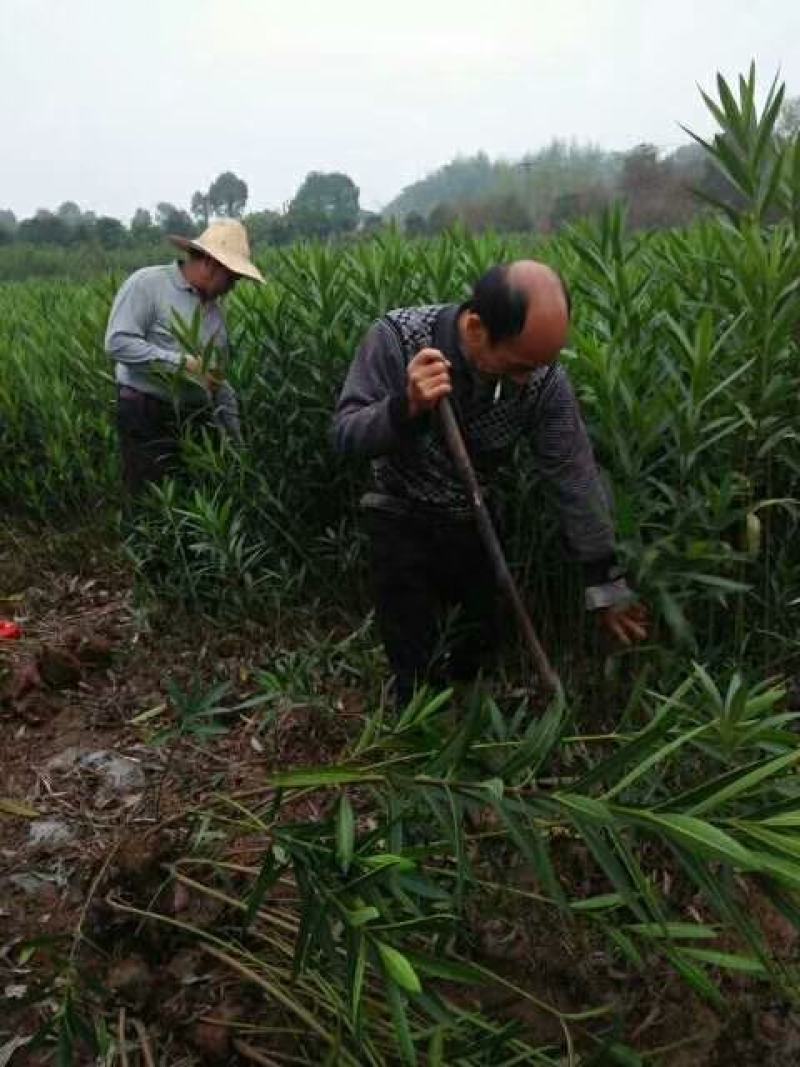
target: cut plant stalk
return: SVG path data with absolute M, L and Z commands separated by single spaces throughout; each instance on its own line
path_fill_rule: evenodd
M 563 690 L 562 683 L 539 640 L 532 622 L 507 563 L 502 547 L 484 500 L 468 451 L 449 397 L 443 397 L 438 409 L 446 442 L 458 471 L 466 486 L 479 533 L 488 551 L 500 588 L 510 601 L 526 646 L 535 664 L 539 675 L 549 691 L 560 694 Z

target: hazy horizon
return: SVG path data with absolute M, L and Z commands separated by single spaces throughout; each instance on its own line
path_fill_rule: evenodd
M 224 170 L 234 170 L 249 186 L 248 210 L 282 207 L 310 170 L 344 171 L 360 186 L 362 207 L 378 210 L 409 184 L 461 154 L 516 158 L 560 139 L 622 152 L 646 141 L 666 151 L 689 141 L 680 123 L 706 134 L 712 126 L 696 86 L 712 89 L 717 69 L 731 79 L 755 61 L 763 89 L 779 71 L 790 95 L 800 94 L 800 5 L 794 0 L 707 0 L 703 5 L 677 0 L 666 9 L 652 0 L 563 0 L 556 10 L 534 11 L 530 0 L 496 0 L 490 26 L 470 14 L 478 6 L 444 0 L 433 7 L 411 0 L 402 6 L 402 19 L 357 0 L 347 0 L 336 8 L 314 0 L 292 10 L 268 0 L 229 0 L 224 6 L 203 0 L 170 0 L 168 7 L 151 0 L 76 0 L 66 8 L 49 0 L 0 0 L 4 31 L 0 46 L 0 78 L 10 131 L 0 183 L 0 205 L 22 218 L 72 199 L 83 208 L 128 220 L 138 206 L 151 209 L 162 199 L 187 208 L 192 195 Z

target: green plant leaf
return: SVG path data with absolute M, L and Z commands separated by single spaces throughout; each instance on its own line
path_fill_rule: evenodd
M 336 851 L 339 867 L 345 875 L 348 871 L 353 859 L 355 840 L 355 820 L 352 806 L 346 793 L 343 793 L 339 802 L 336 825 Z
M 754 853 L 748 850 L 731 836 L 712 824 L 696 817 L 677 813 L 661 814 L 640 811 L 635 814 L 636 820 L 659 830 L 690 851 L 703 854 L 730 863 L 741 870 L 759 870 L 759 863 Z
M 406 956 L 396 949 L 384 942 L 376 941 L 375 944 L 378 950 L 382 964 L 387 975 L 394 983 L 406 992 L 414 994 L 420 992 L 422 987 L 416 972 Z

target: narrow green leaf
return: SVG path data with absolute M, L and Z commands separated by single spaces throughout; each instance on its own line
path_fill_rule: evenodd
M 743 870 L 758 869 L 759 865 L 755 856 L 731 836 L 712 824 L 692 816 L 674 813 L 662 814 L 641 811 L 635 813 L 636 820 L 659 829 L 678 843 L 693 852 L 699 852 L 725 861 Z
M 370 905 L 354 909 L 346 909 L 345 916 L 347 922 L 350 927 L 357 928 L 375 919 L 380 918 L 381 912 L 375 907 Z
M 353 954 L 350 987 L 350 1006 L 351 1016 L 354 1021 L 358 1020 L 360 1013 L 360 1009 L 366 970 L 366 943 L 364 937 L 357 934 L 358 940 L 357 951 Z
M 323 787 L 353 784 L 364 782 L 378 782 L 384 780 L 384 776 L 373 772 L 365 771 L 361 772 L 356 770 L 345 768 L 314 768 L 305 770 L 300 770 L 269 776 L 266 784 L 278 788 L 306 788 Z
M 703 997 L 720 1009 L 724 1007 L 725 1001 L 717 988 L 700 967 L 696 966 L 694 962 L 687 957 L 688 949 L 677 950 L 673 945 L 667 954 L 672 964 L 687 984 Z
M 404 1063 L 410 1067 L 415 1067 L 418 1061 L 414 1042 L 406 1010 L 405 1001 L 403 994 L 394 981 L 387 981 L 385 986 L 398 1046 Z
M 243 925 L 245 929 L 249 927 L 262 904 L 268 890 L 275 882 L 280 875 L 281 867 L 277 862 L 272 848 L 270 847 L 265 856 L 254 885 L 247 899 L 246 909 L 243 921 Z
M 788 859 L 759 851 L 753 854 L 762 872 L 773 877 L 780 882 L 795 889 L 800 889 L 800 865 Z
M 459 961 L 440 957 L 436 958 L 406 949 L 405 955 L 415 969 L 426 976 L 464 984 L 475 984 L 482 985 L 486 983 L 487 977 L 486 971 L 478 966 L 465 961 Z
M 353 858 L 355 843 L 355 820 L 352 806 L 346 793 L 342 793 L 338 808 L 336 830 L 336 853 L 339 866 L 344 875 L 348 872 Z
M 610 809 L 600 800 L 591 797 L 568 793 L 553 793 L 553 800 L 568 810 L 605 825 L 613 825 L 614 818 Z
M 419 993 L 422 987 L 416 972 L 406 956 L 393 947 L 384 942 L 376 941 L 376 946 L 386 973 L 396 985 L 405 991 L 412 994 Z
M 369 856 L 359 856 L 357 862 L 363 866 L 375 870 L 387 868 L 394 868 L 404 872 L 409 872 L 416 869 L 416 865 L 414 861 L 408 857 L 389 853 L 381 853 Z
M 701 801 L 691 810 L 691 814 L 697 816 L 718 808 L 727 802 L 748 792 L 765 780 L 773 778 L 782 771 L 800 761 L 800 749 L 778 757 L 733 780 L 711 796 Z
M 603 801 L 607 801 L 622 792 L 630 785 L 646 774 L 658 763 L 709 729 L 708 724 L 703 724 L 680 735 L 676 738 L 649 755 L 603 795 Z
M 444 1050 L 445 1050 L 444 1037 L 444 1028 L 440 1025 L 435 1028 L 429 1042 L 428 1049 L 428 1067 L 445 1067 Z
M 684 954 L 700 961 L 720 968 L 767 977 L 770 973 L 761 961 L 753 957 L 721 952 L 715 950 L 689 947 L 683 948 Z
M 580 912 L 587 911 L 596 911 L 613 910 L 624 905 L 624 898 L 618 893 L 611 893 L 594 896 L 583 900 L 570 902 L 569 906 L 571 910 Z
M 640 936 L 651 939 L 694 940 L 714 939 L 719 936 L 719 930 L 715 927 L 703 924 L 674 922 L 670 923 L 640 923 L 626 925 L 625 929 Z

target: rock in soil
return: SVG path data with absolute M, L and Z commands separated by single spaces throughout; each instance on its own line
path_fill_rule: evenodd
M 142 791 L 146 784 L 145 773 L 139 761 L 131 757 L 109 750 L 100 750 L 89 752 L 78 746 L 70 746 L 47 761 L 46 768 L 50 773 L 66 773 L 79 769 L 89 771 L 96 776 L 102 788 L 101 792 L 104 801 L 118 797 L 123 797 Z
M 42 687 L 43 682 L 38 668 L 35 662 L 32 660 L 18 664 L 7 684 L 5 694 L 12 702 L 16 702 L 29 693 Z
M 108 988 L 117 995 L 120 999 L 133 1006 L 140 1007 L 148 1000 L 153 987 L 153 977 L 149 967 L 141 957 L 135 956 L 130 956 L 114 964 L 109 971 L 106 980 Z
M 122 796 L 137 792 L 145 787 L 145 773 L 139 762 L 132 758 L 110 751 L 95 751 L 81 758 L 80 766 L 94 772 L 102 781 L 105 787 L 113 794 Z
M 51 899 L 57 892 L 54 877 L 36 872 L 24 872 L 8 876 L 7 882 L 27 896 L 32 897 Z
M 54 851 L 75 841 L 75 833 L 64 821 L 53 819 L 42 819 L 32 823 L 29 833 L 28 844 L 30 848 L 42 851 Z
M 82 667 L 80 662 L 74 654 L 65 648 L 46 644 L 41 647 L 37 659 L 39 673 L 46 684 L 52 688 L 59 689 L 73 687 L 80 681 L 82 674 Z
M 241 1006 L 229 1001 L 224 1001 L 220 1005 L 208 1008 L 208 1014 L 219 1022 L 200 1021 L 195 1024 L 191 1036 L 192 1043 L 205 1061 L 230 1063 L 232 1056 L 232 1030 L 229 1023 L 245 1014 Z
M 114 646 L 108 638 L 97 635 L 86 635 L 81 638 L 74 649 L 75 654 L 82 663 L 92 667 L 104 667 L 110 665 Z
M 229 1062 L 231 1054 L 231 1043 L 229 1027 L 213 1023 L 199 1022 L 194 1027 L 191 1036 L 192 1044 L 204 1059 L 213 1062 Z

